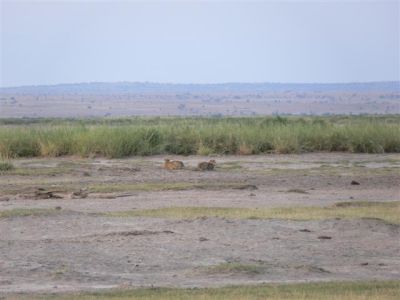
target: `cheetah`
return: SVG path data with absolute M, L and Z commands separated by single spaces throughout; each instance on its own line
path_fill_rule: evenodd
M 179 161 L 174 161 L 169 159 L 165 159 L 164 166 L 165 169 L 170 170 L 174 170 L 183 169 L 184 167 L 184 166 L 183 162 Z
M 211 171 L 212 169 L 213 171 L 216 164 L 216 161 L 215 160 L 211 160 L 208 162 L 200 162 L 198 165 L 198 169 L 203 171 L 207 170 Z

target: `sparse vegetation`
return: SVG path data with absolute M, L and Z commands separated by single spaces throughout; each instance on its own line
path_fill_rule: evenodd
M 128 183 L 112 184 L 91 185 L 89 188 L 90 192 L 95 193 L 107 193 L 129 191 L 179 191 L 195 189 L 216 189 L 233 188 L 237 186 L 242 186 L 242 184 L 223 184 L 221 185 L 202 183 L 178 182 L 174 183 L 163 182 L 161 183 L 136 183 L 132 184 Z
M 339 203 L 333 206 L 325 207 L 293 207 L 271 208 L 248 208 L 214 207 L 170 207 L 155 209 L 116 212 L 106 213 L 106 215 L 118 217 L 126 217 L 135 216 L 168 218 L 187 219 L 191 219 L 203 217 L 216 217 L 236 219 L 276 219 L 299 220 L 317 220 L 337 218 L 351 219 L 364 218 L 374 218 L 381 219 L 387 222 L 392 223 L 400 224 L 400 201 L 394 201 L 390 202 L 362 202 L 358 205 L 354 204 L 350 206 L 346 204 L 344 205 Z
M 55 189 L 59 192 L 69 193 L 80 189 L 81 188 L 87 188 L 89 193 L 104 193 L 129 192 L 141 191 L 146 192 L 167 191 L 200 190 L 212 190 L 237 189 L 242 190 L 254 188 L 250 185 L 232 182 L 222 183 L 201 183 L 179 182 L 143 183 L 130 183 L 124 182 L 120 183 L 106 182 L 101 183 L 80 184 L 79 182 L 75 183 L 53 183 L 49 184 L 47 181 L 39 180 L 34 182 L 12 185 L 1 190 L 2 194 L 13 195 L 23 192 L 21 191 L 28 192 L 39 186 L 46 189 Z M 27 176 L 34 174 L 34 171 L 30 173 L 26 172 L 17 172 L 12 174 Z M 59 174 L 54 172 L 49 173 L 45 172 L 39 172 L 35 174 L 46 175 Z
M 286 191 L 289 193 L 295 193 L 304 194 L 308 194 L 308 192 L 302 189 L 298 189 L 294 188 L 296 189 L 290 189 Z
M 230 171 L 240 169 L 244 168 L 240 165 L 240 162 L 226 162 L 218 165 L 218 168 L 221 170 Z
M 41 295 L 37 296 L 29 295 L 27 298 L 19 294 L 18 299 L 66 300 L 111 299 L 116 299 L 120 300 L 127 299 L 164 299 L 168 300 L 197 299 L 206 300 L 211 299 L 215 300 L 222 299 L 242 300 L 253 299 L 289 299 L 304 300 L 308 299 L 319 300 L 341 300 L 345 299 L 349 300 L 382 299 L 397 299 L 400 292 L 400 281 L 360 281 L 358 282 L 331 282 L 288 284 L 272 284 L 237 286 L 232 286 L 220 288 L 200 288 L 188 289 L 154 288 L 145 288 L 128 290 L 126 289 L 114 290 L 103 292 L 86 292 L 70 294 L 65 294 Z M 10 297 L 10 299 L 17 299 L 17 298 Z
M 19 123 L 15 120 L 3 120 L 2 124 L 13 124 L 0 127 L 0 157 L 24 157 L 47 156 L 78 155 L 84 156 L 99 155 L 113 158 L 137 155 L 168 154 L 250 154 L 273 153 L 294 153 L 320 151 L 338 151 L 370 153 L 400 152 L 400 116 L 314 117 L 278 117 L 226 118 L 140 118 L 118 119 L 68 120 L 43 120 L 43 124 L 35 119 L 30 125 L 25 119 Z
M 60 167 L 55 167 L 35 168 L 24 167 L 20 167 L 18 168 L 14 168 L 10 170 L 7 174 L 11 175 L 28 176 L 54 176 L 62 174 L 67 174 L 68 172 L 72 172 L 73 170 L 72 168 Z
M 13 164 L 11 162 L 5 161 L 0 161 L 0 173 L 3 172 L 13 170 L 15 168 Z
M 155 183 L 131 184 L 127 183 L 113 184 L 106 184 L 108 183 L 97 185 L 93 185 L 89 187 L 89 192 L 100 193 L 107 193 L 129 191 L 160 191 L 175 190 L 173 191 L 186 190 L 196 188 L 196 184 L 186 183 L 182 182 L 180 183 Z
M 99 185 L 89 185 L 89 192 L 100 193 L 107 193 L 129 191 L 168 191 L 191 190 L 193 189 L 208 190 L 239 189 L 248 189 L 249 185 L 244 184 L 240 183 L 200 183 L 178 182 L 165 182 L 161 183 L 103 183 Z
M 26 208 L 16 208 L 18 209 L 4 210 L 0 211 L 0 218 L 20 217 L 33 216 L 43 216 L 53 214 L 58 212 L 57 210 L 53 209 L 44 209 L 34 208 L 30 209 Z
M 237 274 L 256 275 L 262 273 L 264 267 L 259 265 L 251 264 L 246 264 L 231 262 L 227 262 L 229 263 L 223 263 L 216 265 L 207 267 L 205 271 L 209 274 Z
M 389 207 L 393 207 L 395 203 L 393 202 L 384 202 L 366 201 L 357 201 L 349 202 L 346 201 L 342 202 L 338 202 L 334 205 L 337 207 L 374 207 L 378 206 Z

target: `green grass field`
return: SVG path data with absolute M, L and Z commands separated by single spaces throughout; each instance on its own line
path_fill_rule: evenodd
M 218 288 L 181 289 L 154 288 L 127 290 L 123 289 L 104 292 L 90 293 L 48 295 L 32 296 L 25 297 L 21 295 L 16 298 L 10 297 L 10 299 L 32 299 L 55 300 L 80 300 L 103 299 L 127 300 L 128 299 L 146 299 L 159 300 L 157 299 L 176 300 L 190 299 L 199 300 L 207 300 L 212 299 L 216 300 L 229 299 L 233 300 L 264 299 L 289 299 L 304 300 L 308 299 L 321 300 L 368 300 L 398 299 L 400 292 L 400 281 L 372 281 L 370 282 L 339 282 L 317 283 L 285 284 L 268 284 L 252 286 L 237 286 Z
M 172 154 L 188 155 L 193 154 L 205 155 L 214 154 L 239 154 L 244 155 L 270 153 L 294 153 L 324 151 L 340 151 L 362 153 L 400 152 L 400 116 L 337 116 L 335 117 L 271 117 L 225 118 L 139 118 L 113 119 L 63 120 L 55 119 L 4 119 L 0 120 L 0 155 L 3 159 L 19 157 L 78 155 L 85 157 L 96 155 L 113 158 L 137 155 Z

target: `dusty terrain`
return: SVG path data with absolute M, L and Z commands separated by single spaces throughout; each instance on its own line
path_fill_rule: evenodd
M 399 93 L 371 92 L 303 92 L 288 91 L 286 92 L 252 93 L 218 93 L 138 94 L 93 95 L 81 94 L 41 94 L 37 95 L 29 94 L 10 94 L 0 95 L 0 118 L 13 118 L 60 117 L 64 118 L 91 117 L 150 116 L 244 116 L 282 114 L 307 115 L 344 114 L 400 114 Z
M 161 168 L 164 157 L 159 156 L 109 160 L 102 158 L 83 159 L 70 157 L 53 159 L 24 159 L 12 161 L 16 168 L 0 174 L 0 293 L 73 291 L 114 287 L 145 286 L 202 287 L 245 283 L 380 279 L 400 279 L 400 226 L 374 218 L 352 219 L 332 219 L 300 221 L 280 219 L 245 219 L 206 217 L 192 219 L 133 216 L 110 216 L 108 212 L 134 211 L 167 207 L 224 207 L 257 208 L 309 206 L 330 206 L 343 201 L 368 201 L 383 202 L 400 200 L 400 154 L 370 155 L 366 154 L 318 153 L 297 155 L 236 156 L 213 157 L 218 163 L 215 171 L 203 172 L 195 170 L 197 163 L 209 158 L 195 156 L 170 158 L 182 160 L 186 166 L 184 170 L 168 171 Z M 358 181 L 359 185 L 351 185 L 352 180 Z

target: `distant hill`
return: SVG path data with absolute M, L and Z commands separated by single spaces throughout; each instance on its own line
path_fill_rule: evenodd
M 387 82 L 344 83 L 245 83 L 232 83 L 210 84 L 184 84 L 125 82 L 109 83 L 103 82 L 49 85 L 28 86 L 0 88 L 0 94 L 99 94 L 120 94 L 143 93 L 243 93 L 278 92 L 284 92 L 288 91 L 295 92 L 380 92 L 400 93 L 400 81 L 389 81 Z

